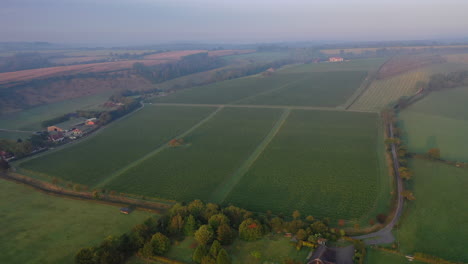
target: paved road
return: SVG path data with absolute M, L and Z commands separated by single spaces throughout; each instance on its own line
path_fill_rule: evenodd
M 392 220 L 383 228 L 379 231 L 360 236 L 356 236 L 352 238 L 359 239 L 368 239 L 363 242 L 369 245 L 387 244 L 393 242 L 395 239 L 391 231 L 396 224 L 399 220 L 403 211 L 403 207 L 404 199 L 402 195 L 403 187 L 403 183 L 399 171 L 399 166 L 397 153 L 395 144 L 392 144 L 391 147 L 392 151 L 393 163 L 395 174 L 395 178 L 397 182 L 397 192 L 398 198 L 396 211 Z M 390 137 L 393 138 L 393 124 L 390 123 L 389 127 Z
M 357 112 L 376 113 L 375 111 L 353 110 L 347 110 L 343 108 L 323 107 L 301 106 L 277 105 L 256 105 L 234 104 L 201 104 L 179 103 L 151 103 L 148 105 L 177 106 L 203 107 L 219 107 L 242 108 L 264 108 L 275 109 L 308 110 L 336 111 Z

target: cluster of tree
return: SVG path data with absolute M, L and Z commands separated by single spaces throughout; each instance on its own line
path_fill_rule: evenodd
M 35 150 L 43 148 L 49 146 L 48 135 L 45 131 L 41 133 L 37 133 L 32 135 L 25 140 L 20 139 L 14 140 L 4 139 L 0 139 L 0 152 L 4 152 L 8 153 L 16 158 L 24 157 L 28 155 Z
M 277 60 L 272 62 L 260 64 L 250 64 L 244 67 L 232 68 L 223 69 L 215 72 L 208 81 L 203 84 L 216 82 L 233 79 L 256 74 L 263 72 L 271 68 L 276 69 L 286 65 L 298 62 L 297 60 L 289 59 L 284 59 L 282 60 Z
M 408 160 L 410 157 L 407 146 L 403 144 L 401 137 L 402 132 L 400 128 L 398 128 L 397 123 L 396 114 L 394 109 L 386 109 L 382 115 L 384 120 L 386 124 L 391 124 L 393 128 L 393 138 L 387 138 L 385 141 L 387 147 L 387 151 L 391 151 L 393 145 L 395 145 L 397 157 L 398 160 L 394 160 L 393 162 L 398 162 L 399 166 L 398 172 L 401 178 L 407 181 L 411 180 L 415 174 L 408 167 Z M 413 194 L 410 190 L 405 190 L 402 194 L 406 199 L 410 200 L 414 200 L 415 198 Z
M 5 159 L 1 158 L 0 159 L 0 172 L 4 172 L 9 170 L 11 166 L 10 165 Z
M 8 57 L 0 58 L 0 72 L 9 72 L 23 70 L 54 66 L 46 57 L 39 53 L 35 52 L 36 53 L 18 53 L 12 56 Z
M 179 61 L 172 63 L 161 64 L 153 66 L 147 66 L 142 63 L 135 63 L 133 66 L 133 70 L 138 74 L 154 83 L 158 83 L 186 75 L 198 72 L 205 71 L 220 67 L 224 65 L 224 61 L 218 57 L 211 57 L 206 53 L 199 53 L 185 56 Z
M 141 98 L 122 97 L 119 102 L 124 102 L 122 106 L 121 104 L 117 109 L 114 110 L 101 112 L 98 117 L 98 124 L 100 125 L 104 125 L 129 113 L 135 110 L 140 107 L 141 107 Z
M 431 91 L 435 91 L 463 86 L 467 86 L 468 84 L 468 71 L 463 71 L 459 72 L 453 72 L 446 74 L 435 74 L 431 76 L 428 85 L 427 83 L 427 88 Z
M 335 241 L 345 235 L 344 231 L 329 227 L 327 219 L 320 221 L 311 216 L 302 219 L 299 212 L 295 211 L 289 220 L 284 217 L 271 215 L 271 213 L 259 214 L 234 206 L 221 207 L 217 204 L 209 203 L 205 204 L 198 199 L 187 204 L 177 204 L 165 215 L 157 219 L 151 218 L 133 228 L 131 232 L 117 238 L 113 237 L 107 238 L 100 246 L 81 249 L 75 257 L 75 262 L 81 264 L 114 263 L 123 263 L 128 257 L 137 252 L 145 257 L 162 256 L 168 252 L 173 242 L 182 240 L 188 236 L 194 237 L 199 246 L 194 250 L 192 258 L 195 263 L 206 264 L 231 264 L 231 259 L 224 247 L 231 244 L 237 238 L 247 241 L 252 241 L 260 239 L 269 232 L 289 232 L 294 234 L 298 240 L 316 243 L 318 239 L 323 238 Z
M 366 247 L 365 243 L 361 240 L 353 240 L 353 241 L 355 252 L 353 259 L 354 264 L 361 264 L 365 263 L 366 251 Z
M 166 51 L 153 51 L 153 52 L 135 53 L 128 53 L 130 52 L 122 53 L 116 53 L 110 52 L 108 56 L 114 59 L 141 59 L 148 55 L 150 55 L 164 52 Z

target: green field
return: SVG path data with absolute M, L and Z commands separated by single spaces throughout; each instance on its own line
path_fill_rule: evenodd
M 186 145 L 166 149 L 143 162 L 136 167 L 131 168 L 108 184 L 105 188 L 120 191 L 155 196 L 183 201 L 196 199 L 211 200 L 211 193 L 240 167 L 244 161 L 271 129 L 279 116 L 281 110 L 237 108 L 225 108 L 209 121 L 184 138 Z
M 468 219 L 468 192 L 466 191 L 468 187 L 468 170 L 430 161 L 416 159 L 411 161 L 410 167 L 412 168 L 415 174 L 413 187 L 416 200 L 408 203 L 405 214 L 401 221 L 400 227 L 397 231 L 397 238 L 399 242 L 401 251 L 406 254 L 411 254 L 415 252 L 419 252 L 440 257 L 448 260 L 455 261 L 468 262 L 468 252 L 466 249 L 466 239 L 468 236 L 468 230 L 466 226 Z
M 225 104 L 240 100 L 249 96 L 270 90 L 276 87 L 286 86 L 304 75 L 298 74 L 291 74 L 286 76 L 278 75 L 279 76 L 264 77 L 259 75 L 241 78 L 225 81 L 203 86 L 195 87 L 188 89 L 182 90 L 174 94 L 160 98 L 155 98 L 153 102 L 160 103 L 188 103 L 211 104 Z
M 412 152 L 425 153 L 431 148 L 439 148 L 441 151 L 441 157 L 445 159 L 457 161 L 468 161 L 468 139 L 466 136 L 468 133 L 468 108 L 464 107 L 468 99 L 468 88 L 465 87 L 429 93 L 429 95 L 409 107 L 400 113 L 399 117 L 401 126 L 405 132 L 404 136 L 404 140 Z
M 0 131 L 0 139 L 6 139 L 15 140 L 20 139 L 24 140 L 30 137 L 33 134 L 30 132 L 16 132 Z
M 251 96 L 242 100 L 235 102 L 239 104 L 258 105 L 291 105 L 308 106 L 331 107 L 343 104 L 354 92 L 360 85 L 366 76 L 367 72 L 344 71 L 339 72 L 310 72 L 297 77 L 297 80 L 291 82 L 287 85 L 279 86 L 265 92 Z
M 337 106 L 344 103 L 359 87 L 368 70 L 377 68 L 383 60 L 362 60 L 340 63 L 324 63 L 316 64 L 294 65 L 281 69 L 267 77 L 258 75 L 235 79 L 183 90 L 163 98 L 155 98 L 152 102 L 161 103 L 188 103 L 211 104 L 228 104 L 232 103 L 251 104 L 271 104 L 305 106 Z
M 406 259 L 406 257 L 399 255 L 391 253 L 376 249 L 369 248 L 367 251 L 366 260 L 365 264 L 405 264 L 410 263 L 419 264 L 423 264 L 423 262 L 415 261 L 411 262 Z
M 357 219 L 374 209 L 382 186 L 388 190 L 388 179 L 387 172 L 381 169 L 383 160 L 377 153 L 377 146 L 381 138 L 377 126 L 379 121 L 376 114 L 343 112 L 311 111 L 294 110 L 280 131 L 263 153 L 227 198 L 226 202 L 257 211 L 271 210 L 276 213 L 282 212 L 288 215 L 294 210 L 299 210 L 305 215 L 313 215 L 319 217 L 330 217 L 334 219 Z
M 120 214 L 118 207 L 89 202 L 50 196 L 21 185 L 0 179 L 0 217 L 2 225 L 0 232 L 0 263 L 16 264 L 39 263 L 62 263 L 66 264 L 73 263 L 73 257 L 80 248 L 99 244 L 105 238 L 110 235 L 118 236 L 130 230 L 133 226 L 142 222 L 148 217 L 153 215 L 147 212 L 136 211 L 129 215 Z
M 39 106 L 28 109 L 22 111 L 9 114 L 0 115 L 0 128 L 5 129 L 27 130 L 34 131 L 42 130 L 41 122 L 53 118 L 72 112 L 79 110 L 93 110 L 98 109 L 100 104 L 106 102 L 113 92 L 107 92 L 103 93 L 87 96 Z
M 32 171 L 36 171 L 86 185 L 94 186 L 114 172 L 131 163 L 164 144 L 174 137 L 193 126 L 209 114 L 215 108 L 203 107 L 192 108 L 188 107 L 148 106 L 118 122 L 113 123 L 103 130 L 91 137 L 71 146 L 67 146 L 62 150 L 50 153 L 22 163 L 21 167 Z

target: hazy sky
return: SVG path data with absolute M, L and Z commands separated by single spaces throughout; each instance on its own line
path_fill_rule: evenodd
M 280 0 L 40 0 L 0 0 L 0 41 L 44 41 L 64 43 L 131 44 L 165 43 L 174 41 L 223 42 L 312 41 L 325 40 L 339 41 L 354 40 L 388 40 L 450 38 L 468 38 L 468 0 Z

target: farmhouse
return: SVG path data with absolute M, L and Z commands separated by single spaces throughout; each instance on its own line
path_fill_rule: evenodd
M 47 130 L 48 132 L 52 132 L 54 131 L 59 132 L 63 131 L 63 129 L 57 126 L 49 126 L 48 128 L 47 126 Z
M 64 140 L 64 135 L 63 131 L 53 131 L 49 132 L 49 140 L 53 142 L 59 142 Z
M 97 118 L 89 118 L 91 119 L 87 119 L 85 122 L 85 125 L 90 126 L 92 126 L 96 124 L 97 120 Z
M 86 120 L 85 118 L 74 118 L 72 119 L 67 121 L 51 126 L 47 127 L 47 131 L 50 132 L 55 131 L 59 132 L 62 131 L 66 131 L 72 129 L 77 126 L 84 124 Z
M 340 57 L 330 57 L 329 60 L 329 62 L 343 62 L 344 60 L 344 58 Z

